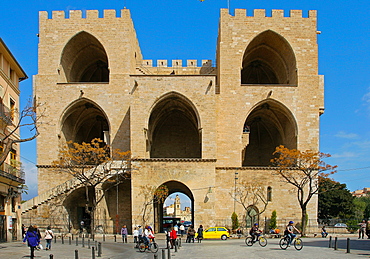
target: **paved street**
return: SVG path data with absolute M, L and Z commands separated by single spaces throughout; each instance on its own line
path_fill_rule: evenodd
M 251 248 L 246 246 L 243 239 L 231 239 L 226 241 L 216 240 L 205 240 L 200 244 L 196 243 L 192 244 L 182 243 L 182 247 L 176 252 L 171 249 L 171 258 L 256 258 L 303 258 L 370 258 L 370 240 L 358 240 L 351 236 L 351 254 L 346 254 L 346 237 L 339 237 L 338 242 L 338 251 L 328 247 L 328 239 L 316 238 L 304 238 L 304 248 L 300 251 L 296 251 L 294 247 L 290 247 L 286 250 L 281 250 L 278 244 L 279 239 L 268 239 L 268 246 L 262 247 L 255 243 Z M 104 243 L 101 237 L 97 240 L 102 243 L 102 257 L 95 257 L 104 259 L 129 258 L 141 259 L 144 258 L 154 258 L 154 254 L 150 252 L 141 253 L 136 249 L 133 248 L 133 243 L 124 244 L 120 243 L 115 243 L 112 237 L 107 237 Z M 78 250 L 78 259 L 92 258 L 92 249 L 87 247 L 87 243 L 83 248 L 80 242 L 77 247 L 74 239 L 70 246 L 68 241 L 62 244 L 59 238 L 57 242 L 52 244 L 52 250 L 48 251 L 43 250 L 35 252 L 36 258 L 49 258 L 52 253 L 54 259 L 62 259 L 75 258 L 75 250 Z M 0 243 L 0 259 L 10 259 L 29 258 L 29 248 L 21 242 L 14 242 L 10 243 Z M 161 249 L 165 247 L 165 243 L 163 239 L 157 240 Z M 162 252 L 160 248 L 158 252 L 158 258 L 162 258 Z M 167 251 L 165 251 L 165 258 L 167 258 Z M 92 241 L 91 244 L 96 245 Z

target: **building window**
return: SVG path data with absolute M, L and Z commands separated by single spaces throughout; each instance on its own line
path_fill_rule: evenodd
M 267 189 L 267 201 L 272 201 L 272 187 L 269 186 Z
M 10 99 L 10 116 L 12 120 L 14 120 L 15 108 L 16 108 L 15 105 L 15 101 L 12 99 Z

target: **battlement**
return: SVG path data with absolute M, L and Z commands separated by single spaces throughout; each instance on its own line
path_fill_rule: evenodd
M 244 18 L 242 17 L 250 18 L 254 17 L 261 18 L 265 17 L 268 18 L 291 18 L 312 19 L 316 19 L 317 17 L 317 11 L 315 10 L 309 10 L 308 13 L 308 17 L 303 17 L 303 13 L 302 10 L 290 10 L 289 15 L 288 17 L 284 16 L 284 10 L 278 9 L 274 9 L 272 10 L 270 15 L 267 15 L 265 9 L 254 9 L 253 11 L 253 15 L 251 16 L 247 16 L 247 9 L 235 9 L 235 11 L 234 16 L 230 15 L 228 9 L 221 9 L 221 16 L 222 18 L 227 17 Z
M 108 19 L 112 19 L 117 18 L 117 19 L 130 17 L 130 14 L 129 9 L 122 9 L 120 13 L 115 10 L 103 10 L 103 13 L 98 10 L 87 10 L 84 12 L 81 10 L 69 10 L 68 12 L 64 11 L 52 11 L 51 14 L 51 19 L 53 20 L 70 19 L 101 19 L 103 18 Z M 42 20 L 46 20 L 50 19 L 49 16 L 50 12 L 49 14 L 47 11 L 40 11 L 39 14 L 39 19 Z
M 154 67 L 161 67 L 166 68 L 164 67 L 181 68 L 194 68 L 198 67 L 198 60 L 194 59 L 186 60 L 186 66 L 183 66 L 183 61 L 178 59 L 172 60 L 171 61 L 171 66 L 169 66 L 168 60 L 162 59 L 156 60 L 156 64 L 157 65 L 153 66 L 153 60 L 149 60 L 145 59 L 147 60 L 142 60 L 141 64 L 137 64 L 138 66 L 147 67 L 145 68 Z M 199 67 L 212 67 L 212 60 L 203 60 L 201 62 L 201 66 Z

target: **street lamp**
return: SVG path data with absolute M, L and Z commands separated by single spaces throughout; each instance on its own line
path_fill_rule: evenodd
M 235 172 L 234 179 L 234 211 L 235 213 L 236 201 L 236 182 L 238 179 L 237 175 L 238 177 L 238 172 Z

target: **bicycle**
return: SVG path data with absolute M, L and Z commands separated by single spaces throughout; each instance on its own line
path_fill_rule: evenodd
M 154 238 L 152 239 L 150 239 L 150 243 L 148 244 L 146 244 L 145 240 L 144 242 L 144 238 L 140 238 L 137 245 L 139 249 L 140 252 L 146 252 L 144 251 L 149 250 L 153 253 L 155 253 L 157 252 L 159 248 L 157 243 L 156 243 Z
M 257 242 L 261 245 L 259 246 L 265 247 L 267 244 L 267 238 L 265 236 L 261 235 L 259 235 L 258 237 L 257 235 L 257 240 L 253 240 L 253 238 L 254 237 L 250 236 L 245 239 L 245 242 L 247 246 L 251 246 L 255 243 Z
M 280 248 L 284 250 L 285 250 L 289 247 L 290 239 L 289 235 L 284 235 L 284 237 L 280 239 L 279 244 Z M 303 241 L 298 237 L 294 237 L 293 244 L 296 250 L 301 250 L 303 247 Z

